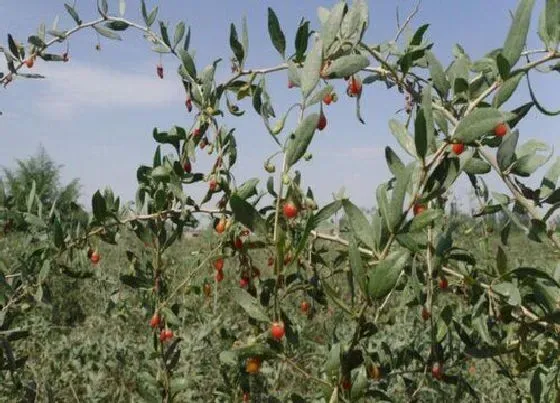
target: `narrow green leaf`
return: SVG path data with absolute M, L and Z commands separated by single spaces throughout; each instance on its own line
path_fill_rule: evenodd
M 549 47 L 551 50 L 556 49 L 560 40 L 560 0 L 546 0 L 545 11 L 544 9 L 546 31 L 549 41 Z
M 288 141 L 286 153 L 286 163 L 288 168 L 289 168 L 299 161 L 300 158 L 306 153 L 308 145 L 309 145 L 312 139 L 319 120 L 319 114 L 311 114 L 306 117 L 296 129 L 292 138 Z
M 512 67 L 517 63 L 525 46 L 527 36 L 529 28 L 533 6 L 534 6 L 535 0 L 520 0 L 509 31 L 507 37 L 503 46 L 502 53 Z
M 427 143 L 426 121 L 423 109 L 418 109 L 415 120 L 415 136 L 414 138 L 417 155 L 420 160 L 424 160 L 425 156 L 426 156 L 428 144 Z
M 435 140 L 434 135 L 434 120 L 432 104 L 432 85 L 428 84 L 423 88 L 422 93 L 422 108 L 426 125 L 426 140 L 429 150 L 433 152 L 436 148 Z
M 30 213 L 32 209 L 36 194 L 36 182 L 34 179 L 32 182 L 32 186 L 29 194 L 27 198 L 27 212 Z
M 342 208 L 342 201 L 336 200 L 325 206 L 320 210 L 313 217 L 313 228 L 317 228 L 320 223 L 328 219 Z
M 56 248 L 60 248 L 64 246 L 64 236 L 61 223 L 59 219 L 57 217 L 54 221 L 54 244 Z
M 503 172 L 514 162 L 515 158 L 515 150 L 517 146 L 519 135 L 518 130 L 513 130 L 507 135 L 503 138 L 497 152 L 497 159 L 498 165 Z
M 403 206 L 406 193 L 411 176 L 413 167 L 413 164 L 410 164 L 396 176 L 396 183 L 394 186 L 391 197 L 388 213 L 388 228 L 392 233 L 397 232 L 403 213 Z
M 336 37 L 340 30 L 341 25 L 345 10 L 347 6 L 344 2 L 338 2 L 331 10 L 327 20 L 322 26 L 321 31 L 320 37 L 322 41 L 322 49 L 325 54 L 327 54 Z
M 443 217 L 443 211 L 439 209 L 427 209 L 414 217 L 409 228 L 409 232 L 415 232 L 420 231 L 425 228 L 433 222 L 438 220 Z
M 184 22 L 180 21 L 176 26 L 175 28 L 174 35 L 174 42 L 173 47 L 175 48 L 180 42 L 183 38 L 185 31 L 186 27 Z
M 237 31 L 235 25 L 232 23 L 230 26 L 230 46 L 236 58 L 239 63 L 242 63 L 245 57 L 245 55 L 244 50 L 242 45 L 239 41 Z
M 82 20 L 80 18 L 74 7 L 73 7 L 66 3 L 64 3 L 64 7 L 65 7 L 67 11 L 76 23 L 77 25 L 81 25 L 82 24 Z
M 104 198 L 101 194 L 99 190 L 93 195 L 92 200 L 92 211 L 93 215 L 97 220 L 102 221 L 105 217 L 107 213 L 107 211 L 106 202 Z
M 338 58 L 333 61 L 326 70 L 325 73 L 329 78 L 343 78 L 348 77 L 359 72 L 369 66 L 370 62 L 368 57 L 362 54 L 352 54 L 348 55 L 345 55 Z
M 358 284 L 364 296 L 368 294 L 367 283 L 367 279 L 363 264 L 356 240 L 352 237 L 349 244 L 349 259 L 350 265 L 352 272 L 353 277 Z
M 544 198 L 549 197 L 556 188 L 557 183 L 560 176 L 560 157 L 557 157 L 554 163 L 550 167 L 547 172 L 544 176 L 541 182 L 540 189 L 540 196 Z
M 271 321 L 262 308 L 258 301 L 253 297 L 246 291 L 242 289 L 237 288 L 233 288 L 231 292 L 233 298 L 245 311 L 250 317 L 256 320 L 267 323 Z
M 167 46 L 171 47 L 171 43 L 169 38 L 167 26 L 163 21 L 159 21 L 161 37 L 163 41 Z
M 194 61 L 189 52 L 181 48 L 178 52 L 181 58 L 182 64 L 186 71 L 190 76 L 193 79 L 197 78 L 196 77 L 196 69 Z
M 147 17 L 146 24 L 149 28 L 154 23 L 158 13 L 158 7 L 156 6 L 150 13 Z
M 379 262 L 376 267 L 375 267 L 369 271 L 369 275 L 368 290 L 370 298 L 375 299 L 379 299 L 386 296 L 396 284 L 401 272 L 407 264 L 409 257 L 409 251 L 402 249 L 392 253 L 384 260 Z
M 286 44 L 285 36 L 280 26 L 278 18 L 273 9 L 269 7 L 268 10 L 268 29 L 269 35 L 274 46 L 277 51 L 285 58 L 285 54 Z
M 502 112 L 495 108 L 476 108 L 468 115 L 461 120 L 455 129 L 452 139 L 467 144 L 471 143 L 494 129 L 499 124 L 505 122 L 514 117 L 511 113 L 506 112 Z
M 517 88 L 521 80 L 525 76 L 525 72 L 518 72 L 509 78 L 504 82 L 500 86 L 496 94 L 493 99 L 492 104 L 493 107 L 498 108 L 508 100 L 509 100 Z
M 391 173 L 395 176 L 401 172 L 405 167 L 401 160 L 395 152 L 388 146 L 386 146 L 385 151 L 385 155 L 387 163 L 388 166 Z
M 342 205 L 344 209 L 345 215 L 347 216 L 350 227 L 355 237 L 369 247 L 372 248 L 374 247 L 374 242 L 372 234 L 372 228 L 370 223 L 367 219 L 363 212 L 355 205 L 348 200 L 343 200 Z
M 309 27 L 310 21 L 306 21 L 301 24 L 298 27 L 295 38 L 295 49 L 296 51 L 294 59 L 295 62 L 302 62 L 306 51 L 307 51 L 309 36 Z
M 391 119 L 389 122 L 389 127 L 393 135 L 404 150 L 411 156 L 416 157 L 416 151 L 413 138 L 412 138 L 403 124 L 395 119 Z
M 301 76 L 301 86 L 303 97 L 307 98 L 315 88 L 319 81 L 322 64 L 322 43 L 320 39 L 317 39 L 313 44 L 312 50 L 308 53 Z
M 245 200 L 252 196 L 257 194 L 257 192 L 256 187 L 259 182 L 259 178 L 251 178 L 238 187 L 236 191 L 235 192 L 241 199 Z
M 122 40 L 121 36 L 120 35 L 105 27 L 100 25 L 95 25 L 94 28 L 99 34 L 110 39 L 115 40 Z
M 496 265 L 498 273 L 500 276 L 505 274 L 508 270 L 507 256 L 501 246 L 498 246 L 498 249 L 496 259 Z
M 447 97 L 450 88 L 450 84 L 447 79 L 442 65 L 431 51 L 427 50 L 425 53 L 425 57 L 428 64 L 428 66 L 434 87 L 444 99 Z
M 236 194 L 232 194 L 230 201 L 230 205 L 234 215 L 234 218 L 246 226 L 252 231 L 257 233 L 263 236 L 267 236 L 267 229 L 265 221 L 252 205 L 244 200 Z

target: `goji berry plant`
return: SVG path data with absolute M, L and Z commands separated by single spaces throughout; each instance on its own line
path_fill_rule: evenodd
M 137 169 L 138 188 L 134 208 L 123 206 L 111 190 L 93 194 L 91 218 L 86 225 L 62 217 L 56 205 L 44 207 L 32 190 L 27 199 L 27 211 L 16 211 L 9 202 L 12 195 L 0 191 L 0 202 L 6 211 L 24 219 L 30 228 L 16 259 L 0 265 L 0 391 L 13 398 L 38 399 L 40 377 L 26 370 L 27 360 L 18 344 L 35 337 L 29 311 L 50 302 L 52 285 L 65 275 L 87 283 L 98 269 L 117 270 L 104 264 L 103 244 L 117 245 L 127 239 L 126 273 L 118 269 L 121 286 L 110 308 L 126 303 L 130 313 L 140 314 L 153 351 L 135 354 L 143 364 L 140 372 L 125 375 L 137 386 L 126 385 L 118 399 L 127 400 L 125 391 L 137 393 L 147 401 L 239 400 L 269 401 L 358 401 L 362 400 L 435 401 L 481 400 L 493 390 L 481 390 L 473 376 L 474 361 L 489 363 L 497 378 L 511 389 L 505 400 L 555 401 L 559 399 L 560 270 L 552 264 L 519 265 L 508 257 L 510 233 L 521 234 L 530 242 L 547 248 L 552 263 L 559 258 L 560 244 L 554 213 L 560 205 L 560 160 L 551 162 L 537 188 L 526 182 L 552 159 L 551 146 L 534 139 L 520 144 L 519 124 L 533 109 L 548 116 L 559 115 L 540 104 L 530 84 L 530 74 L 559 71 L 560 1 L 546 0 L 537 29 L 545 49 L 535 51 L 524 49 L 536 1 L 520 0 L 503 46 L 474 61 L 459 44 L 453 48 L 454 61 L 445 68 L 432 51 L 433 44 L 424 39 L 429 25 L 420 25 L 409 39 L 402 39 L 403 26 L 394 40 L 370 44 L 362 41 L 370 23 L 367 1 L 357 0 L 319 9 L 319 27 L 302 18 L 290 47 L 274 9 L 268 8 L 268 31 L 280 64 L 257 69 L 246 66 L 249 39 L 247 22 L 230 26 L 231 76 L 220 83 L 215 78 L 222 58 L 201 69 L 190 50 L 191 30 L 181 21 L 173 29 L 160 20 L 156 30 L 157 7 L 149 12 L 142 0 L 143 24 L 125 19 L 125 2 L 120 0 L 118 13 L 112 14 L 106 0 L 99 0 L 96 20 L 83 21 L 76 7 L 63 4 L 76 25 L 64 30 L 40 28 L 23 43 L 9 35 L 4 52 L 8 70 L 0 76 L 4 88 L 16 84 L 19 78 L 40 78 L 41 62 L 72 62 L 68 49 L 49 53 L 79 31 L 90 29 L 109 39 L 120 39 L 120 31 L 137 30 L 152 44 L 154 52 L 173 57 L 177 70 L 166 71 L 162 61 L 154 73 L 160 78 L 174 73 L 185 91 L 185 108 L 193 117 L 190 127 L 171 126 L 168 130 L 154 129 L 155 151 L 152 164 Z M 369 217 L 342 194 L 325 206 L 317 206 L 311 187 L 303 188 L 298 165 L 310 160 L 314 135 L 329 127 L 328 109 L 340 102 L 354 102 L 357 119 L 361 121 L 362 95 L 375 81 L 403 94 L 404 118 L 391 118 L 388 127 L 401 149 L 384 148 L 391 177 L 376 188 L 375 210 Z M 244 102 L 259 115 L 278 152 L 263 158 L 265 171 L 270 174 L 263 192 L 258 178 L 236 183 L 237 132 L 222 122 L 226 113 L 242 119 Z M 462 176 L 468 177 L 481 207 L 473 216 L 481 224 L 490 216 L 501 216 L 499 245 L 485 230 L 486 248 L 478 238 L 470 247 L 459 236 L 466 231 L 462 222 L 445 213 L 454 184 Z M 214 234 L 200 247 L 200 253 L 178 265 L 170 252 L 185 245 L 184 229 L 197 227 L 199 215 L 210 215 Z M 196 372 L 194 340 L 206 340 L 215 329 L 220 334 L 222 351 L 206 346 L 210 361 L 220 369 L 209 375 Z M 286 90 L 302 95 L 294 105 L 275 105 L 266 85 L 271 79 L 286 82 Z M 202 304 L 189 296 L 202 293 L 212 307 L 212 317 L 195 337 L 186 336 Z M 528 85 L 530 100 L 512 109 L 503 107 L 524 80 Z M 309 335 L 301 320 L 314 321 L 323 308 L 335 317 Z M 197 169 L 197 146 L 216 159 L 209 173 Z M 492 174 L 502 181 L 509 193 L 490 192 L 484 178 Z M 189 196 L 189 185 L 205 181 L 208 191 L 200 201 Z M 125 369 L 136 346 L 118 346 L 119 364 Z M 343 211 L 339 231 L 323 232 L 321 225 Z M 196 379 L 200 375 L 213 383 L 214 397 Z M 54 402 L 57 391 L 46 385 L 44 395 Z M 100 396 L 110 402 L 115 396 Z

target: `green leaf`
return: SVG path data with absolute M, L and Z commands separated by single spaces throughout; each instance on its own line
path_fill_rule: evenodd
M 466 161 L 462 169 L 468 174 L 475 175 L 481 175 L 489 173 L 491 170 L 491 166 L 485 161 L 477 157 L 473 157 Z
M 12 53 L 15 58 L 20 59 L 21 59 L 21 56 L 17 45 L 11 34 L 8 34 L 8 44 L 10 52 Z M 7 61 L 11 64 L 11 59 Z M 8 57 L 7 55 L 6 53 L 6 57 Z M 11 70 L 13 71 L 13 67 Z
M 397 232 L 403 213 L 403 206 L 404 200 L 412 172 L 413 164 L 410 164 L 396 176 L 396 184 L 394 185 L 388 210 L 388 228 L 392 233 Z
M 379 262 L 376 267 L 375 267 L 369 271 L 369 278 L 368 289 L 370 298 L 375 299 L 379 299 L 386 296 L 396 284 L 401 272 L 407 264 L 409 257 L 409 252 L 406 250 L 400 250 L 392 253 L 384 260 Z
M 158 8 L 157 6 L 148 14 L 150 15 L 146 15 L 144 10 L 145 8 L 144 4 L 144 0 L 142 0 L 143 4 L 143 12 L 146 25 L 149 27 L 154 23 L 158 13 Z
M 232 23 L 230 26 L 230 46 L 236 58 L 239 63 L 242 63 L 245 57 L 244 50 L 242 45 L 239 41 L 237 31 L 235 25 Z
M 322 64 L 322 43 L 320 39 L 316 39 L 311 50 L 308 54 L 301 75 L 301 86 L 303 97 L 307 98 L 315 88 L 319 81 Z
M 106 202 L 104 198 L 101 194 L 99 190 L 93 195 L 92 200 L 92 211 L 93 215 L 97 220 L 102 221 L 103 221 L 107 213 L 107 209 Z
M 513 306 L 517 306 L 521 304 L 521 296 L 518 287 L 513 284 L 509 282 L 504 282 L 492 286 L 492 290 L 501 295 L 508 298 L 507 303 Z
M 430 83 L 423 88 L 422 93 L 422 108 L 426 125 L 426 140 L 429 150 L 434 151 L 436 148 L 434 136 L 434 119 L 432 105 L 432 87 Z
M 496 57 L 496 61 L 499 74 L 500 78 L 505 81 L 509 78 L 511 67 L 507 59 L 500 53 L 498 53 Z
M 33 180 L 30 192 L 27 198 L 27 204 L 26 202 L 27 212 L 30 213 L 31 212 L 36 195 L 36 182 L 37 181 Z
M 549 49 L 551 50 L 556 49 L 560 40 L 560 0 L 546 0 L 545 10 L 544 11 L 546 32 L 549 40 Z
M 236 194 L 232 194 L 230 201 L 230 205 L 236 220 L 248 227 L 251 231 L 256 232 L 263 236 L 267 236 L 267 230 L 266 223 L 252 205 L 241 198 Z
M 257 192 L 256 187 L 259 182 L 259 178 L 252 178 L 250 179 L 239 186 L 235 193 L 242 199 L 245 200 L 252 196 L 257 194 Z
M 450 88 L 450 84 L 447 79 L 443 67 L 440 62 L 436 59 L 434 54 L 428 50 L 425 52 L 425 56 L 428 66 L 434 87 L 443 98 L 447 97 Z
M 94 28 L 99 34 L 110 39 L 115 40 L 122 40 L 121 36 L 120 35 L 105 27 L 100 25 L 95 25 Z
M 401 146 L 407 153 L 413 157 L 416 157 L 416 151 L 413 138 L 412 138 L 403 124 L 395 119 L 391 119 L 389 122 L 389 127 L 393 135 Z
M 354 237 L 351 237 L 349 245 L 349 261 L 353 276 L 355 280 L 358 284 L 364 296 L 368 294 L 367 283 L 367 279 L 360 253 L 357 243 Z
M 288 141 L 286 153 L 286 164 L 288 169 L 300 160 L 300 158 L 306 153 L 308 145 L 309 145 L 312 139 L 319 120 L 319 114 L 311 114 L 306 117 L 296 129 L 292 138 Z
M 362 54 L 352 54 L 348 55 L 345 55 L 338 58 L 333 61 L 326 70 L 325 73 L 329 78 L 343 78 L 348 77 L 359 72 L 369 66 L 370 62 L 368 57 Z
M 408 46 L 411 47 L 417 46 L 421 45 L 423 38 L 424 35 L 428 28 L 430 24 L 424 24 L 419 27 L 414 34 Z
M 160 312 L 164 319 L 167 323 L 173 326 L 181 326 L 181 322 L 177 316 L 175 314 L 169 307 L 166 306 L 162 308 Z
M 65 3 L 64 6 L 65 7 L 67 11 L 76 23 L 77 25 L 81 25 L 82 23 L 82 21 L 79 16 L 74 7 L 70 6 L 69 4 Z
M 129 24 L 127 22 L 123 21 L 111 21 L 105 24 L 105 26 L 111 30 L 114 31 L 125 31 L 129 26 Z
M 409 232 L 415 232 L 420 231 L 429 225 L 433 222 L 438 220 L 443 217 L 443 211 L 439 209 L 427 209 L 422 212 L 414 217 L 409 228 Z
M 415 120 L 415 136 L 414 138 L 416 151 L 418 156 L 423 161 L 426 155 L 428 146 L 427 142 L 426 121 L 423 109 L 418 109 Z
M 374 247 L 374 243 L 371 225 L 362 211 L 355 205 L 348 200 L 343 200 L 342 205 L 344 209 L 345 215 L 347 216 L 350 227 L 355 237 L 369 247 L 372 248 Z
M 316 228 L 322 222 L 328 219 L 342 208 L 342 201 L 336 200 L 325 206 L 314 215 L 312 219 L 313 221 L 313 227 Z
M 294 59 L 295 62 L 302 62 L 306 51 L 307 51 L 309 36 L 309 27 L 310 21 L 306 21 L 301 24 L 298 27 L 295 38 L 295 49 L 296 51 Z
M 497 152 L 497 161 L 500 168 L 502 172 L 508 169 L 515 159 L 515 150 L 517 146 L 519 135 L 518 130 L 513 130 L 507 135 L 503 138 Z
M 388 146 L 386 146 L 385 151 L 385 156 L 390 172 L 395 176 L 406 167 L 404 165 L 396 153 Z
M 270 38 L 276 50 L 285 58 L 285 54 L 286 44 L 285 36 L 280 26 L 279 21 L 273 9 L 269 7 L 268 10 L 268 30 Z
M 163 41 L 167 46 L 171 47 L 170 38 L 169 40 L 168 30 L 166 25 L 163 21 L 159 21 L 161 36 L 161 37 Z
M 174 33 L 174 42 L 173 47 L 175 48 L 183 38 L 186 28 L 185 23 L 181 21 L 176 25 Z
M 108 11 L 108 5 L 107 0 L 100 0 L 101 2 L 101 6 L 98 5 L 100 13 L 100 14 L 104 16 L 107 15 Z
M 467 144 L 471 143 L 480 138 L 485 134 L 491 131 L 499 124 L 505 122 L 514 117 L 511 113 L 506 112 L 502 112 L 495 108 L 476 108 L 459 122 L 455 129 L 452 139 Z
M 64 246 L 64 236 L 61 223 L 59 219 L 57 217 L 54 221 L 54 244 L 56 248 L 60 248 Z
M 496 94 L 493 99 L 492 104 L 493 107 L 498 108 L 508 100 L 509 100 L 517 88 L 521 80 L 525 74 L 524 72 L 518 72 L 509 78 L 504 82 L 500 86 Z
M 508 270 L 507 256 L 501 246 L 498 246 L 498 248 L 496 260 L 496 265 L 498 272 L 500 276 L 505 274 Z
M 535 0 L 520 0 L 509 31 L 502 49 L 502 54 L 508 61 L 513 68 L 518 61 L 525 46 L 526 40 L 531 18 L 532 11 Z
M 40 49 L 44 49 L 46 45 L 45 46 L 45 42 L 38 36 L 36 35 L 32 35 L 28 37 L 28 42 L 33 45 Z
M 188 51 L 181 49 L 178 52 L 181 58 L 182 64 L 185 69 L 192 79 L 196 79 L 196 69 L 194 61 Z
M 332 9 L 326 22 L 322 25 L 320 37 L 322 42 L 322 49 L 325 54 L 328 54 L 329 49 L 335 40 L 338 33 L 339 33 L 346 6 L 345 2 L 338 2 Z
M 547 172 L 544 176 L 541 182 L 540 189 L 540 196 L 545 198 L 552 194 L 555 189 L 556 189 L 556 185 L 560 176 L 560 157 L 557 157 L 554 163 L 550 167 Z
M 270 322 L 270 318 L 266 314 L 257 300 L 244 290 L 237 288 L 233 288 L 231 292 L 233 298 L 245 311 L 250 317 L 256 320 L 267 323 Z

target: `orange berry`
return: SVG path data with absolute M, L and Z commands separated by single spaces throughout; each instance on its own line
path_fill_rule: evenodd
M 31 56 L 29 59 L 25 60 L 25 62 L 24 62 L 27 68 L 31 69 L 33 67 L 34 63 L 34 60 Z
M 225 219 L 221 219 L 216 226 L 215 231 L 220 234 L 224 232 L 226 225 L 226 221 Z
M 259 372 L 261 364 L 259 359 L 257 358 L 248 358 L 246 362 L 246 372 L 252 374 Z
M 224 277 L 223 271 L 219 271 L 217 272 L 215 277 L 216 277 L 217 282 L 219 282 L 223 281 Z
M 332 93 L 328 92 L 323 98 L 323 103 L 324 101 L 325 105 L 329 105 L 331 104 L 333 100 L 333 96 Z
M 425 211 L 426 209 L 426 205 L 420 203 L 416 203 L 413 208 L 413 212 L 415 216 Z
M 95 265 L 99 262 L 100 258 L 100 254 L 96 251 L 93 251 L 90 258 L 91 262 Z

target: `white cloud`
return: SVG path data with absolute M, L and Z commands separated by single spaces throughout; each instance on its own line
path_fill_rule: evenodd
M 184 91 L 178 80 L 171 73 L 163 80 L 157 78 L 155 74 L 128 73 L 101 66 L 83 64 L 79 62 L 72 61 L 67 64 L 58 63 L 48 64 L 41 63 L 38 69 L 40 73 L 46 76 L 46 80 L 41 80 L 40 90 L 35 98 L 35 105 L 39 108 L 40 113 L 56 120 L 63 120 L 71 117 L 82 108 L 101 108 L 158 107 L 176 102 L 184 96 Z

